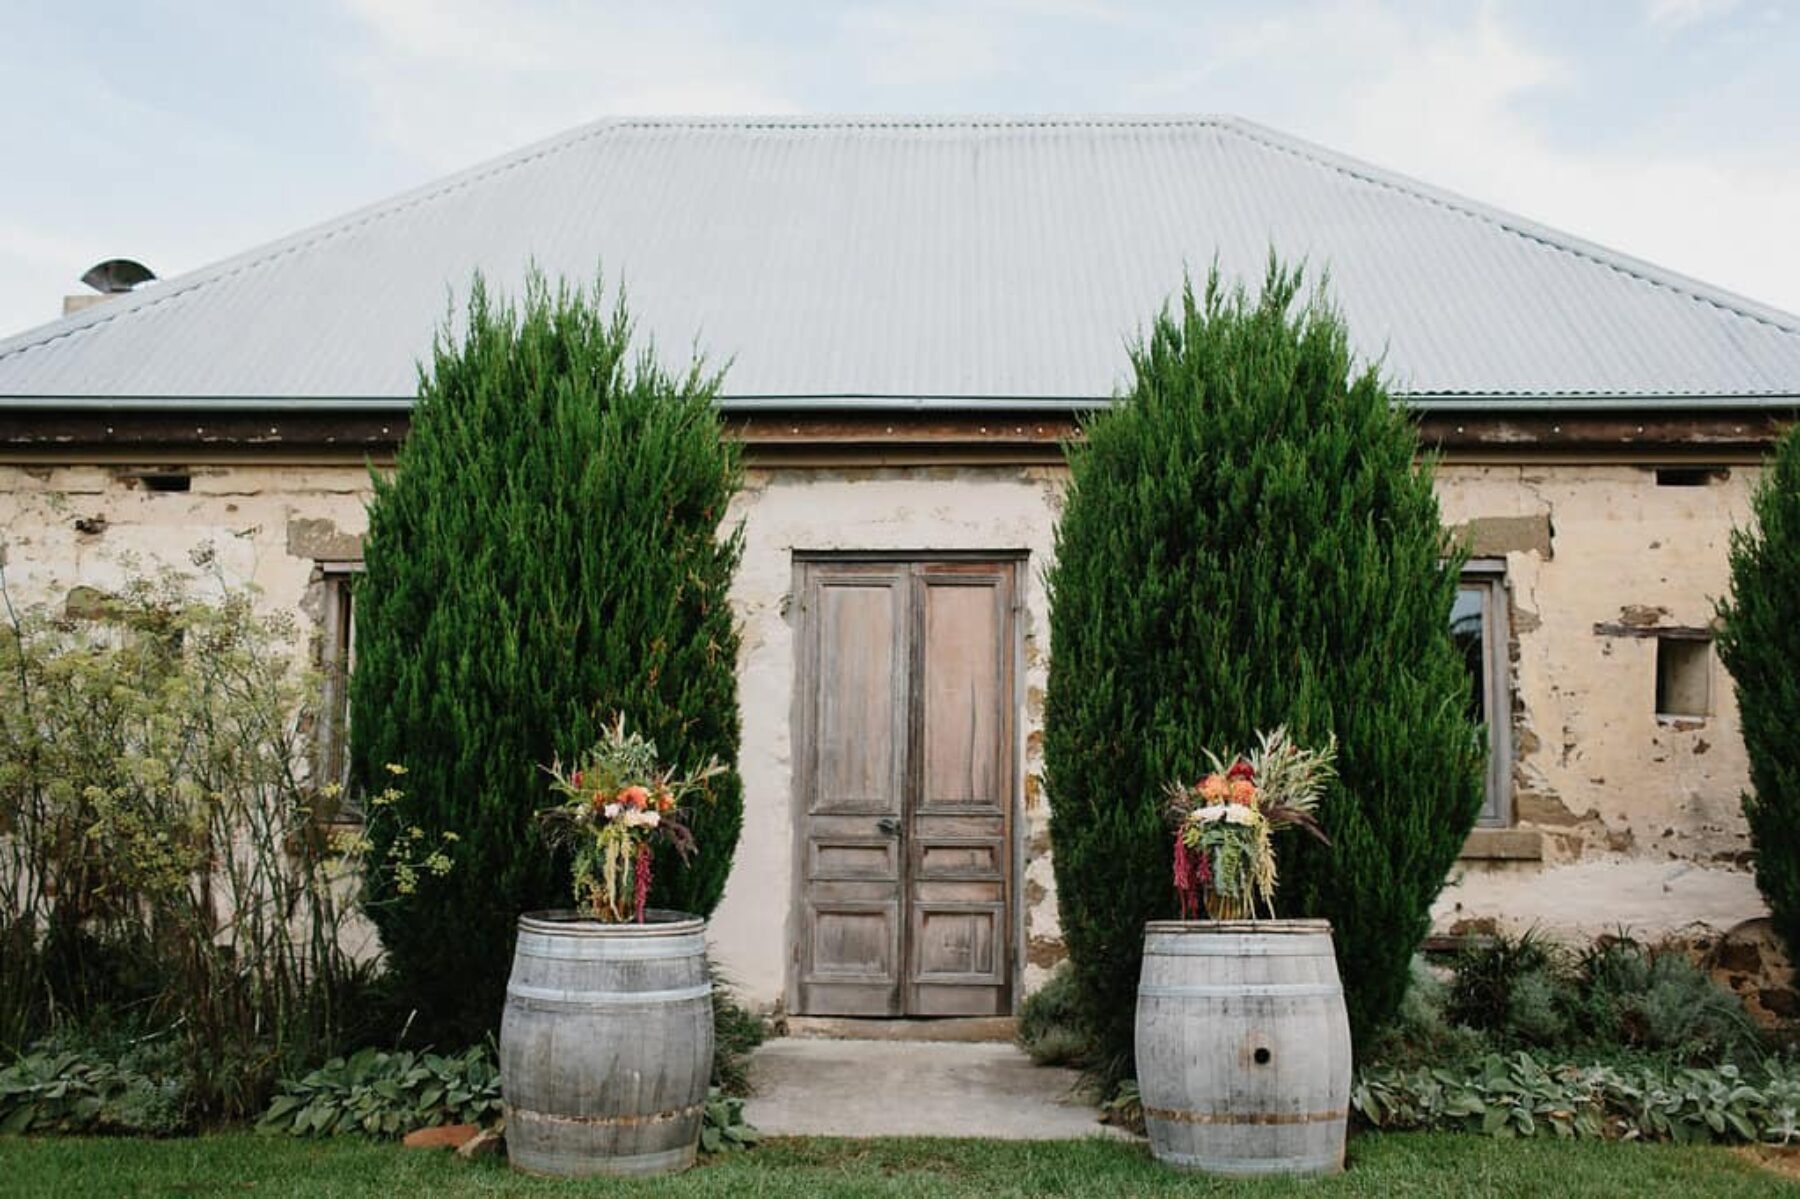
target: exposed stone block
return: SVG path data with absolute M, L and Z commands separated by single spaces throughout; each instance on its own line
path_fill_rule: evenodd
M 1538 830 L 1498 828 L 1478 828 L 1473 830 L 1459 856 L 1465 859 L 1525 861 L 1540 861 L 1543 856 L 1543 836 Z
M 1453 528 L 1452 535 L 1465 543 L 1472 557 L 1501 557 L 1510 553 L 1536 553 L 1545 561 L 1553 558 L 1553 531 L 1549 514 L 1476 518 Z
M 296 518 L 289 521 L 287 527 L 287 548 L 290 556 L 318 561 L 356 561 L 362 558 L 362 535 L 341 533 L 333 521 L 326 519 Z

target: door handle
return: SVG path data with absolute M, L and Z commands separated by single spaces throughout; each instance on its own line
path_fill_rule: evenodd
M 877 823 L 878 830 L 885 835 L 898 835 L 901 829 L 901 823 L 896 817 L 888 816 L 880 819 Z

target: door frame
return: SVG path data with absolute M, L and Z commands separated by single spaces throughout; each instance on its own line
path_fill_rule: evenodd
M 1006 567 L 1012 573 L 1010 643 L 1003 650 L 1011 656 L 1012 707 L 1007 752 L 1010 764 L 1006 903 L 1008 1006 L 1016 1016 L 1023 999 L 1022 977 L 1026 948 L 1026 913 L 1023 899 L 1027 836 L 1024 807 L 1025 667 L 1025 596 L 1030 550 L 1015 547 L 990 549 L 791 550 L 789 603 L 794 633 L 794 659 L 788 724 L 790 773 L 790 889 L 786 924 L 785 1005 L 788 1014 L 800 1015 L 801 979 L 807 876 L 808 806 L 803 784 L 806 774 L 802 766 L 811 719 L 807 704 L 809 675 L 815 671 L 815 651 L 806 615 L 805 570 L 813 564 L 992 563 Z M 908 963 L 902 910 L 902 964 Z M 935 1017 L 899 1017 L 903 1019 L 931 1019 Z

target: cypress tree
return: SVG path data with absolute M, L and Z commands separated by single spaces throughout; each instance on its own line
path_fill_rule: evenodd
M 542 765 L 577 755 L 615 710 L 655 742 L 664 762 L 686 768 L 714 757 L 735 767 L 739 733 L 735 668 L 738 641 L 726 594 L 742 547 L 740 533 L 719 534 L 740 470 L 736 445 L 723 439 L 712 403 L 719 380 L 696 363 L 682 378 L 665 375 L 649 352 L 635 353 L 623 299 L 607 313 L 595 291 L 548 287 L 534 271 L 520 312 L 474 280 L 460 337 L 447 324 L 438 337 L 391 480 L 375 475 L 363 574 L 356 588 L 356 660 L 350 683 L 352 777 L 367 794 L 387 786 L 389 763 L 403 767 L 402 798 L 368 824 L 375 860 L 455 834 L 448 874 L 421 873 L 405 892 L 392 871 L 371 871 L 368 910 L 379 928 L 401 1003 L 417 1011 L 426 1036 L 471 1038 L 497 1026 L 519 912 L 571 905 L 568 861 L 547 850 L 531 818 L 552 800 Z M 708 914 L 721 897 L 741 824 L 741 783 L 734 771 L 713 781 L 714 802 L 693 817 L 700 854 L 679 872 L 672 856 L 656 862 L 652 905 Z
M 1800 963 L 1800 431 L 1790 429 L 1776 448 L 1754 493 L 1752 525 L 1733 531 L 1730 553 L 1732 592 L 1720 606 L 1719 654 L 1734 678 L 1741 730 L 1751 767 L 1751 791 L 1741 799 L 1754 849 L 1756 882 L 1771 910 L 1774 925 L 1794 960 Z
M 1164 783 L 1199 776 L 1207 748 L 1222 753 L 1254 747 L 1257 732 L 1286 724 L 1302 746 L 1339 738 L 1339 777 L 1319 812 L 1332 846 L 1290 833 L 1279 846 L 1281 914 L 1331 919 L 1354 1030 L 1359 1038 L 1395 1014 L 1433 902 L 1481 808 L 1483 747 L 1467 712 L 1468 680 L 1448 627 L 1460 562 L 1446 547 L 1428 467 L 1416 465 L 1417 435 L 1371 370 L 1355 371 L 1343 324 L 1320 294 L 1296 305 L 1302 275 L 1272 262 L 1259 298 L 1221 288 L 1216 271 L 1199 299 L 1186 287 L 1177 312 L 1164 311 L 1132 353 L 1135 381 L 1123 400 L 1085 421 L 1083 438 L 1067 448 L 1071 479 L 1049 572 L 1051 653 L 1045 717 L 1045 771 L 1061 920 L 1081 998 L 1108 1073 L 1128 1072 L 1144 922 L 1178 916 L 1169 833 L 1161 816 Z

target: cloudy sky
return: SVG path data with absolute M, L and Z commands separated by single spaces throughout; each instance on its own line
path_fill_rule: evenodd
M 1771 0 L 1317 0 L 1138 3 L 1102 0 L 923 0 L 859 3 L 543 0 L 322 0 L 276 5 L 169 0 L 0 1 L 0 335 L 50 320 L 86 266 L 109 256 L 137 257 L 166 278 L 571 126 L 610 114 L 1222 112 L 1242 115 L 1570 231 L 1794 312 L 1800 308 L 1800 3 Z

